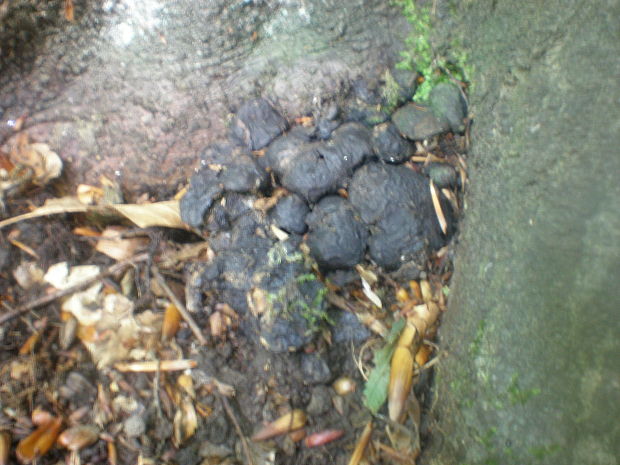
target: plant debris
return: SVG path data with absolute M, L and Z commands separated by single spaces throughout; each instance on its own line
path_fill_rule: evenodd
M 25 463 L 118 464 L 143 463 L 240 464 L 329 463 L 337 456 L 341 463 L 415 463 L 425 438 L 420 419 L 430 407 L 429 372 L 438 348 L 432 343 L 445 302 L 451 272 L 450 249 L 466 174 L 464 136 L 450 132 L 414 143 L 392 123 L 368 123 L 373 116 L 387 116 L 407 102 L 399 92 L 374 92 L 395 101 L 379 110 L 345 108 L 350 119 L 307 117 L 289 123 L 266 99 L 256 99 L 242 107 L 234 121 L 231 139 L 207 148 L 189 186 L 171 200 L 125 203 L 119 187 L 103 177 L 99 186 L 81 184 L 73 196 L 58 187 L 63 163 L 48 145 L 21 137 L 12 154 L 0 157 L 1 240 L 12 256 L 0 265 L 0 340 L 6 349 L 0 359 L 0 463 Z M 74 21 L 73 2 L 64 2 L 67 21 Z M 53 242 L 42 245 L 42 229 Z M 318 159 L 318 171 L 309 171 Z

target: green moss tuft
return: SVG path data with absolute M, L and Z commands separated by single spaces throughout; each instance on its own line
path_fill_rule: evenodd
M 413 26 L 413 31 L 405 40 L 406 50 L 401 53 L 402 61 L 397 64 L 397 68 L 415 70 L 419 75 L 421 81 L 412 100 L 423 103 L 428 101 L 431 91 L 438 83 L 455 80 L 464 83 L 468 83 L 468 79 L 473 73 L 473 66 L 467 63 L 468 55 L 457 40 L 451 42 L 449 50 L 445 56 L 439 53 L 434 49 L 431 41 L 432 19 L 429 7 L 420 7 L 415 4 L 415 0 L 393 0 L 394 4 L 402 8 L 403 13 L 408 22 Z

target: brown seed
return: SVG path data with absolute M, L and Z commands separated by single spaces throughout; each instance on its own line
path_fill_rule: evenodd
M 68 349 L 74 341 L 77 333 L 78 323 L 77 319 L 73 315 L 69 315 L 69 316 L 63 323 L 59 335 L 59 341 L 60 347 L 64 350 Z
M 412 280 L 408 282 L 412 293 L 412 295 L 416 300 L 420 301 L 423 299 L 422 294 L 422 292 L 419 283 L 416 281 Z
M 40 332 L 37 331 L 30 335 L 23 345 L 21 347 L 19 351 L 19 355 L 25 355 L 29 354 L 34 351 L 34 348 L 40 337 Z
M 432 352 L 432 347 L 426 344 L 423 344 L 418 350 L 415 356 L 415 361 L 418 366 L 423 367 L 428 361 Z
M 65 430 L 58 438 L 58 444 L 72 451 L 77 451 L 85 447 L 87 447 L 93 444 L 97 441 L 99 435 L 99 431 L 97 427 L 93 425 L 78 425 Z
M 421 280 L 420 283 L 420 287 L 422 295 L 424 302 L 428 302 L 432 300 L 433 299 L 433 295 L 432 291 L 431 286 L 428 280 Z
M 162 326 L 162 339 L 167 340 L 173 338 L 179 329 L 182 316 L 177 307 L 173 304 L 169 304 L 166 308 L 164 315 L 164 318 Z
M 31 413 L 31 419 L 33 424 L 38 426 L 50 423 L 55 417 L 49 412 L 37 406 Z
M 406 302 L 410 299 L 409 295 L 405 289 L 401 287 L 397 291 L 395 296 L 397 301 L 402 303 Z
M 344 435 L 344 430 L 325 430 L 320 432 L 314 433 L 308 436 L 304 441 L 305 447 L 316 447 L 321 446 L 338 439 Z
M 259 431 L 251 437 L 253 441 L 261 441 L 292 431 L 302 428 L 306 422 L 306 415 L 302 410 L 296 409 L 290 412 L 289 412 L 275 420 L 259 430 Z
M 298 442 L 302 440 L 306 436 L 306 432 L 305 429 L 300 429 L 289 433 L 289 438 L 294 442 Z
M 112 441 L 107 443 L 108 457 L 108 461 L 110 465 L 117 465 L 118 463 L 117 454 L 117 450 L 114 442 Z
M 11 437 L 10 433 L 5 431 L 0 431 L 0 465 L 9 465 L 9 456 L 11 441 Z

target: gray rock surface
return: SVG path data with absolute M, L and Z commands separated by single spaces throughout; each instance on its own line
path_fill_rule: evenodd
M 447 82 L 443 82 L 436 85 L 430 92 L 430 106 L 435 115 L 443 125 L 447 125 L 453 133 L 463 133 L 465 129 L 465 119 L 467 115 L 467 106 L 463 95 L 460 89 L 455 85 Z
M 439 134 L 448 130 L 449 126 L 448 121 L 438 119 L 430 108 L 416 103 L 409 103 L 398 109 L 392 116 L 392 120 L 396 127 L 403 136 L 411 140 L 423 140 Z
M 469 166 L 470 182 L 449 305 L 440 332 L 445 354 L 438 372 L 438 402 L 432 447 L 426 451 L 424 464 L 441 465 L 449 463 L 520 465 L 527 464 L 557 465 L 562 464 L 614 465 L 620 464 L 620 404 L 617 397 L 620 390 L 620 327 L 617 279 L 620 274 L 620 182 L 620 95 L 618 81 L 620 71 L 619 1 L 523 1 L 517 9 L 512 1 L 460 2 L 456 17 L 444 12 L 445 28 L 464 41 L 476 71 L 470 102 L 474 119 Z
M 196 154 L 228 133 L 229 114 L 237 112 L 244 100 L 268 96 L 289 121 L 336 102 L 357 76 L 378 77 L 397 57 L 407 25 L 396 7 L 383 0 L 306 0 L 302 1 L 182 0 L 171 2 L 148 0 L 84 1 L 75 6 L 76 20 L 73 24 L 63 18 L 63 1 L 17 0 L 3 3 L 0 12 L 0 149 L 7 151 L 17 135 L 14 128 L 19 116 L 27 116 L 24 127 L 30 135 L 50 145 L 65 160 L 71 182 L 97 184 L 102 173 L 119 181 L 127 193 L 153 192 L 158 187 L 161 196 L 171 196 L 188 180 L 196 166 Z

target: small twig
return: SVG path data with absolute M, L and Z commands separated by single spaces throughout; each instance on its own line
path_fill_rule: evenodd
M 190 328 L 196 337 L 202 345 L 206 345 L 207 341 L 200 329 L 188 311 L 172 291 L 155 265 L 151 269 L 153 275 L 160 286 L 174 305 L 175 305 Z
M 244 452 L 245 453 L 248 465 L 256 465 L 252 457 L 247 440 L 241 429 L 239 424 L 230 406 L 226 397 L 220 394 L 219 397 L 226 412 L 233 424 L 241 441 Z
M 114 365 L 115 369 L 122 372 L 154 372 L 181 371 L 194 368 L 198 365 L 195 360 L 183 359 L 178 360 L 167 360 L 147 361 L 125 362 L 119 362 Z
M 163 413 L 161 407 L 160 397 L 159 393 L 160 383 L 160 373 L 161 375 L 160 366 L 160 361 L 158 361 L 157 371 L 156 372 L 153 385 L 154 403 L 157 411 L 157 415 L 160 420 L 163 419 Z
M 123 269 L 136 263 L 145 261 L 149 258 L 147 254 L 140 254 L 131 258 L 124 260 L 113 265 L 106 270 L 91 278 L 69 287 L 31 301 L 18 307 L 13 311 L 0 316 L 0 325 L 22 314 L 34 309 L 48 304 L 58 299 L 79 291 L 107 277 L 115 274 L 123 270 Z

